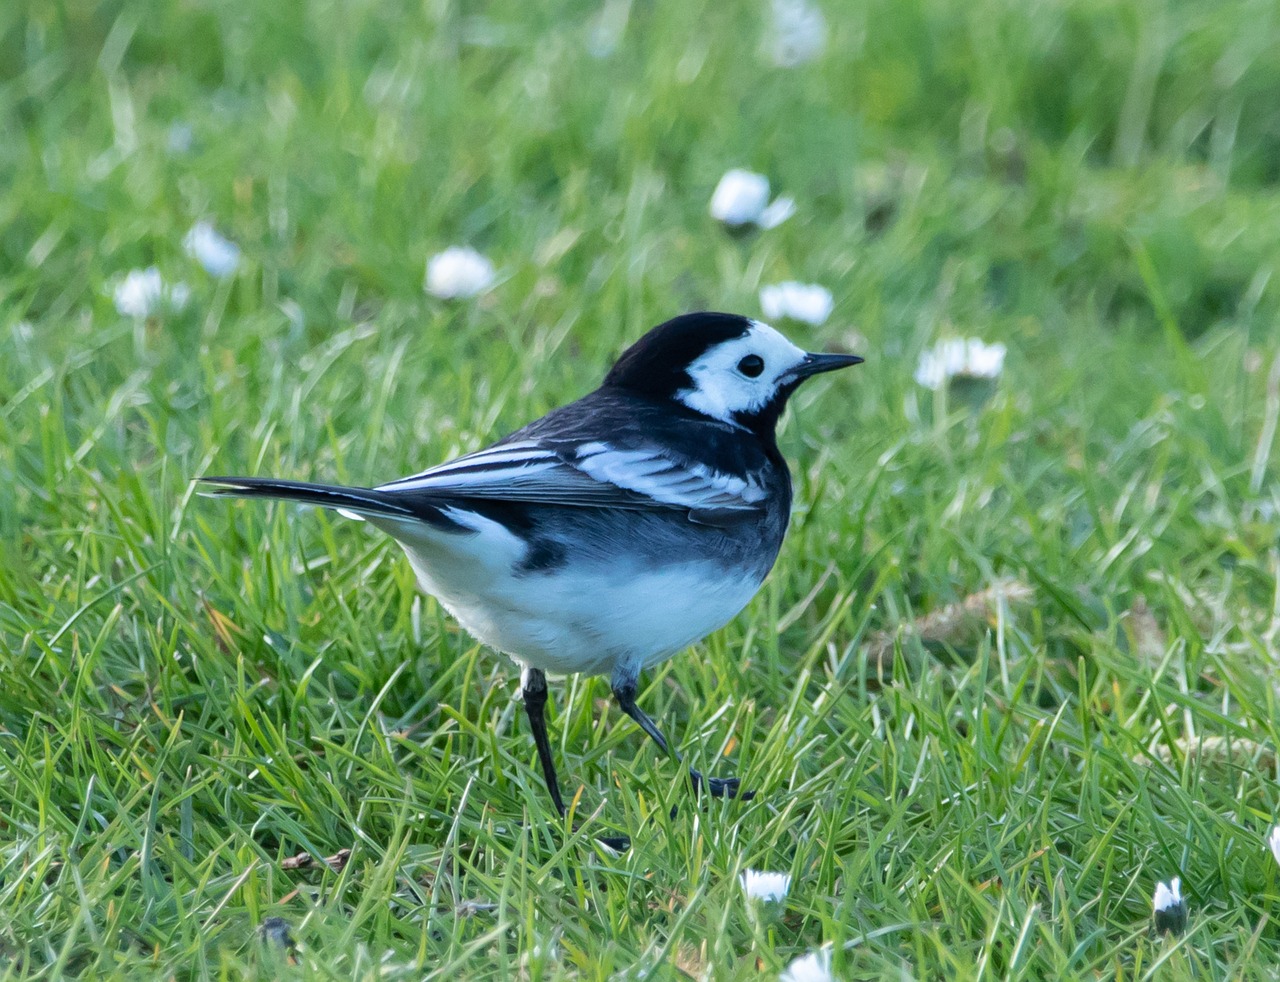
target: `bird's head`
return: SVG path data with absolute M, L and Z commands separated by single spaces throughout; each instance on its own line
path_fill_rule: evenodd
M 654 328 L 622 354 L 607 376 L 603 385 L 630 390 L 660 400 L 670 399 L 705 416 L 767 435 L 772 433 L 789 397 L 803 381 L 817 374 L 860 363 L 864 359 L 853 355 L 812 353 L 802 350 L 769 325 L 734 314 L 702 312 L 679 316 Z

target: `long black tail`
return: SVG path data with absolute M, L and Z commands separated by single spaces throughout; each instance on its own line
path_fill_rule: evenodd
M 396 499 L 394 495 L 371 489 L 318 484 L 265 478 L 239 477 L 207 477 L 199 480 L 201 493 L 211 496 L 286 500 L 353 512 L 358 515 L 420 517 L 420 511 L 415 511 Z

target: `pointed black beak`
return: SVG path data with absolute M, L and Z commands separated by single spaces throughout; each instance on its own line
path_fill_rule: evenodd
M 789 374 L 796 380 L 802 380 L 818 374 L 835 370 L 859 364 L 865 361 L 862 357 L 855 355 L 820 353 L 808 353 L 800 364 L 791 370 Z

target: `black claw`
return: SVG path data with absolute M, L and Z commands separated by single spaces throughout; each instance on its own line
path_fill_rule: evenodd
M 628 836 L 594 835 L 593 837 L 598 843 L 612 850 L 619 852 L 628 852 L 631 846 L 631 840 Z M 572 831 L 576 834 L 581 831 L 581 827 L 575 824 Z
M 678 762 L 681 758 L 679 753 L 669 748 L 667 741 L 655 724 L 635 703 L 636 686 L 635 678 L 614 682 L 612 691 L 621 709 L 641 726 L 663 751 L 674 757 Z M 739 792 L 740 782 L 738 778 L 706 778 L 695 769 L 690 768 L 689 773 L 695 794 L 701 793 L 704 786 L 711 796 L 735 798 L 746 802 L 755 797 L 755 791 Z M 673 808 L 672 819 L 676 815 Z
M 626 836 L 596 835 L 592 837 L 602 845 L 619 852 L 627 852 L 631 846 L 631 840 Z M 581 831 L 581 826 L 576 824 L 572 827 L 572 831 L 575 835 Z M 529 825 L 522 825 L 521 828 L 529 831 L 537 826 Z
M 740 782 L 737 778 L 720 779 L 716 778 L 708 778 L 708 790 L 713 797 L 728 797 L 732 798 L 736 796 Z
M 690 777 L 695 793 L 701 793 L 704 787 L 712 797 L 725 797 L 745 801 L 749 801 L 755 797 L 756 791 L 740 791 L 740 778 L 725 778 L 705 777 L 696 770 L 690 769 Z

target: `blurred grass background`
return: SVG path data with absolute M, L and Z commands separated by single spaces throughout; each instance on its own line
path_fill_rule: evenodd
M 922 0 L 825 5 L 827 49 L 812 63 L 778 69 L 767 59 L 769 7 L 692 2 L 486 3 L 15 0 L 0 7 L 0 799 L 0 978 L 423 978 L 773 978 L 793 956 L 831 944 L 838 977 L 1272 977 L 1280 883 L 1263 841 L 1277 814 L 1277 424 L 1280 219 L 1280 12 L 1272 1 Z M 869 364 L 801 395 L 781 438 L 797 479 L 797 513 L 782 560 L 761 596 L 734 624 L 655 673 L 644 703 L 697 762 L 760 789 L 753 803 L 691 803 L 679 773 L 607 706 L 603 682 L 573 679 L 555 691 L 557 753 L 588 829 L 629 831 L 636 848 L 612 858 L 556 821 L 547 807 L 508 665 L 477 647 L 415 589 L 408 565 L 384 539 L 328 515 L 193 499 L 188 480 L 211 469 L 372 484 L 476 447 L 594 386 L 615 354 L 652 324 L 691 308 L 757 312 L 761 284 L 794 277 L 831 288 L 837 311 L 825 326 L 780 325 L 807 348 L 855 347 Z M 951 334 L 1005 342 L 1011 354 L 995 395 L 975 412 L 932 397 L 911 379 L 920 352 Z M 735 165 L 763 172 L 800 210 L 777 230 L 731 238 L 706 215 L 716 180 Z M 493 258 L 501 283 L 478 301 L 446 305 L 422 293 L 426 257 L 459 242 Z M 186 309 L 138 321 L 115 312 L 111 288 L 130 269 L 152 265 L 193 292 Z M 212 279 L 182 249 L 195 221 L 208 220 L 243 249 L 236 275 Z M 1185 937 L 1162 941 L 1149 927 L 1153 884 L 1178 874 L 1192 914 Z M 736 881 L 745 866 L 793 873 L 786 911 L 753 915 Z M 294 966 L 255 932 L 266 916 L 286 916 L 300 945 Z M 350 850 L 342 871 L 282 869 L 284 857 Z

